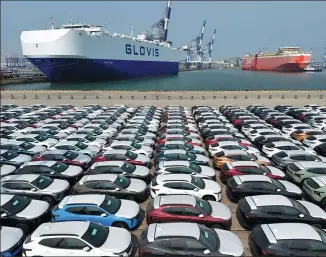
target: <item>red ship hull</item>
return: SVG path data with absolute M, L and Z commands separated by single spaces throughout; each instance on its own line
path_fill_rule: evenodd
M 259 55 L 251 56 L 247 56 L 243 57 L 242 62 L 242 69 L 245 70 L 269 71 L 300 71 L 304 70 L 311 60 L 311 54 L 297 54 L 293 55 L 286 55 L 264 56 L 257 56 Z

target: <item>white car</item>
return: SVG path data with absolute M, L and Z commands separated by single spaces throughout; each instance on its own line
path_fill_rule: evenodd
M 107 140 L 113 137 L 111 133 L 108 133 L 94 129 L 89 128 L 87 129 L 82 128 L 80 129 L 73 134 L 76 135 L 87 135 L 94 136 L 98 138 L 101 138 Z
M 220 201 L 222 196 L 221 191 L 220 185 L 216 182 L 212 180 L 207 179 L 203 179 L 186 174 L 162 174 L 153 179 L 150 185 L 150 192 L 152 197 L 154 198 L 159 195 L 168 195 L 183 194 L 196 196 L 205 200 Z
M 241 150 L 245 151 L 249 153 L 260 154 L 260 152 L 257 148 L 250 146 L 245 146 L 241 145 L 237 142 L 232 142 L 225 141 L 227 142 L 220 142 L 218 146 L 214 147 L 213 148 L 211 144 L 209 147 L 209 152 L 210 156 L 213 156 L 215 153 L 220 152 L 226 150 Z
M 94 136 L 90 136 L 85 134 L 74 134 L 69 136 L 64 140 L 71 141 L 76 141 L 91 145 L 94 145 L 100 148 L 104 146 L 106 144 L 106 140 L 102 138 L 98 138 Z
M 14 151 L 0 149 L 0 157 L 1 157 L 8 161 L 16 162 L 20 165 L 21 165 L 26 162 L 28 162 L 32 160 L 32 157 L 28 155 L 24 154 L 16 153 L 18 152 Z
M 246 135 L 248 135 L 249 131 L 260 129 L 272 129 L 272 127 L 267 125 L 270 125 L 265 122 L 261 123 L 256 122 L 258 123 L 244 124 L 246 125 L 242 126 L 241 131 Z
M 306 129 L 312 129 L 312 127 L 310 125 L 306 124 L 288 124 L 290 125 L 286 125 L 282 127 L 282 132 L 287 134 L 289 135 L 293 132 L 297 130 Z
M 310 147 L 312 149 L 313 149 L 317 146 L 321 144 L 326 142 L 326 134 L 324 135 L 312 135 L 307 137 L 302 141 L 303 145 Z
M 91 123 L 87 124 L 82 128 L 87 129 L 94 129 L 102 131 L 106 133 L 108 133 L 112 135 L 112 136 L 117 133 L 117 129 L 113 127 L 108 126 L 108 128 L 107 129 L 103 129 L 101 128 L 101 124 L 93 124 L 95 123 L 91 124 L 89 124 Z
M 68 134 L 68 135 L 74 133 L 77 129 L 70 127 L 69 127 L 65 129 L 60 129 L 58 126 L 61 124 L 46 124 L 40 128 L 42 129 L 57 130 L 58 132 L 62 132 Z
M 87 145 L 87 144 L 76 141 L 69 141 L 63 140 L 56 145 L 50 148 L 47 149 L 50 150 L 69 150 L 78 151 L 82 153 L 88 154 L 89 156 L 94 157 L 100 150 L 100 148 L 94 145 Z
M 304 150 L 310 154 L 315 155 L 316 155 L 316 152 L 310 148 L 309 147 L 301 146 L 295 144 L 291 142 L 283 141 L 277 141 L 279 142 L 268 143 L 263 145 L 262 150 L 262 151 L 266 156 L 270 158 L 275 154 L 282 151 L 297 150 Z
M 62 222 L 45 223 L 41 224 L 30 236 L 28 236 L 23 245 L 26 256 L 79 256 L 100 256 L 125 257 L 129 256 L 134 249 L 135 240 L 129 231 L 125 229 L 116 227 L 104 227 L 97 223 L 86 221 L 60 221 Z M 56 245 L 52 244 L 57 241 Z M 62 244 L 57 242 L 65 242 Z M 73 247 L 69 247 L 70 244 Z
M 23 151 L 28 151 L 34 154 L 35 155 L 43 152 L 47 150 L 47 146 L 37 145 L 35 143 L 25 142 L 13 140 L 9 140 L 5 142 L 4 143 L 1 139 L 0 145 L 1 144 L 2 149 L 8 150 Z M 12 146 L 14 145 L 15 147 Z
M 145 134 L 140 133 L 138 129 L 123 129 L 120 133 L 121 135 L 126 134 L 137 134 L 142 137 L 147 138 L 154 140 L 156 137 L 157 136 L 153 133 L 149 132 L 143 133 Z M 130 125 L 129 122 L 128 124 Z
M 211 179 L 216 180 L 216 173 L 214 169 L 210 167 L 207 166 L 194 164 L 190 162 L 186 161 L 180 161 L 165 161 L 161 162 L 156 166 L 155 175 L 164 174 L 189 174 L 200 178 Z
M 142 137 L 141 135 L 133 134 L 125 134 L 121 135 L 118 135 L 115 139 L 115 141 L 137 141 L 137 143 L 142 145 L 151 146 L 155 145 L 155 141 L 151 139 Z
M 48 147 L 46 148 L 51 147 L 55 145 L 60 141 L 54 138 L 51 138 L 47 136 L 34 134 L 25 134 L 27 135 L 16 137 L 15 140 L 17 141 L 33 143 L 33 144 Z
M 192 132 L 186 132 L 182 129 L 176 129 L 172 128 L 174 129 L 168 129 L 161 134 L 162 135 L 170 135 L 179 134 L 186 135 L 188 137 L 196 139 L 200 139 L 200 135 L 198 133 Z
M 134 152 L 138 154 L 143 154 L 151 158 L 153 155 L 153 150 L 151 147 L 144 145 L 131 141 L 114 141 L 110 146 L 106 147 L 103 148 L 104 151 L 115 150 L 128 150 Z

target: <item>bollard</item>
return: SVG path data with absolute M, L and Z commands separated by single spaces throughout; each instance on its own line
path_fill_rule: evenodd
M 96 95 L 96 99 L 99 99 L 99 97 L 100 96 Z
M 120 99 L 123 99 L 122 95 L 121 97 L 120 95 Z
M 14 95 L 11 95 L 11 99 L 14 99 Z
M 134 96 L 130 97 L 133 99 L 134 99 Z
M 227 96 L 224 96 L 224 100 L 228 99 L 227 98 Z
M 260 99 L 260 95 L 259 96 L 258 94 L 257 99 Z
M 320 95 L 319 99 L 323 99 L 323 95 Z
M 108 96 L 108 99 L 111 99 L 111 96 Z
M 182 96 L 180 96 L 180 100 L 182 100 Z
M 269 99 L 272 99 L 272 95 L 269 95 Z
M 237 96 L 235 94 L 234 99 L 237 99 Z
M 47 99 L 51 99 L 50 94 L 49 96 L 48 94 Z
M 58 95 L 58 99 L 61 99 L 61 95 Z
M 202 96 L 202 100 L 205 100 L 205 98 L 206 97 Z
M 246 94 L 245 99 L 248 99 L 248 95 L 247 96 Z
M 216 99 L 216 96 L 214 95 L 213 99 Z
M 309 95 L 308 94 L 307 99 L 310 99 L 312 97 Z
M 87 99 L 86 96 L 87 95 L 84 95 L 84 99 Z
M 191 96 L 191 100 L 195 99 L 193 98 L 195 97 Z
M 23 99 L 26 99 L 26 95 L 23 95 Z
M 38 99 L 38 95 L 35 95 L 35 99 Z
M 168 96 L 168 100 L 171 100 L 171 96 Z
M 147 97 L 145 95 L 144 97 L 145 101 Z
M 284 99 L 284 95 L 282 95 L 281 99 Z
M 159 96 L 156 96 L 156 99 L 159 100 Z
M 73 99 L 74 99 L 74 96 L 72 94 L 70 98 Z
M 294 99 L 297 99 L 297 95 L 296 96 L 295 94 Z

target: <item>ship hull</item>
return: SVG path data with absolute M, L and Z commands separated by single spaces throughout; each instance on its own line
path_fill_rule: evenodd
M 56 30 L 24 31 L 21 35 L 21 41 L 23 53 L 25 57 L 45 74 L 50 82 L 87 82 L 117 80 L 145 77 L 151 77 L 171 75 L 176 75 L 179 71 L 179 62 L 186 60 L 186 53 L 181 51 L 176 51 L 164 46 L 108 36 L 96 37 L 89 36 L 85 31 L 69 29 L 54 29 Z
M 242 69 L 245 70 L 268 71 L 287 71 L 292 72 L 299 71 L 303 71 L 311 61 L 311 54 L 295 54 L 297 55 L 277 56 L 265 56 L 263 57 L 259 56 L 243 57 L 242 62 Z

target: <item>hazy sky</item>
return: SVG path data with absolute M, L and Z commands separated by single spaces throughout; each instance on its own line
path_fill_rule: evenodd
M 314 59 L 320 59 L 326 46 L 326 1 L 317 2 L 307 1 L 259 1 L 251 2 L 243 1 L 239 2 L 235 1 L 172 1 L 172 8 L 168 39 L 173 42 L 174 47 L 178 47 L 190 41 L 199 34 L 203 21 L 207 21 L 204 39 L 204 43 L 209 41 L 215 28 L 217 29 L 213 54 L 213 59 L 241 56 L 245 53 L 254 53 L 265 48 L 271 51 L 281 46 L 299 46 L 308 51 L 312 48 Z M 1 1 L 1 47 L 5 53 L 21 53 L 20 36 L 21 31 L 50 27 L 49 21 L 52 16 L 56 26 L 60 26 L 64 23 L 68 23 L 70 18 L 77 21 L 99 25 L 103 25 L 107 21 L 109 32 L 130 34 L 130 26 L 134 26 L 134 34 L 140 33 L 160 19 L 163 15 L 166 1 L 79 1 Z

